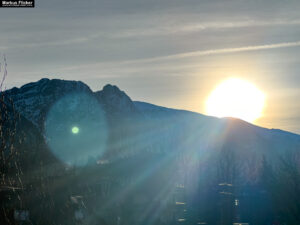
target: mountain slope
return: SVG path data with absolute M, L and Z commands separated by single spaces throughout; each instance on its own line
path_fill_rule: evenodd
M 19 88 L 14 88 L 5 92 L 4 95 L 12 100 L 17 111 L 40 129 L 45 137 L 45 122 L 55 107 L 60 111 L 52 118 L 56 119 L 58 114 L 65 116 L 54 127 L 55 133 L 59 133 L 62 139 L 70 138 L 68 130 L 72 124 L 82 124 L 91 118 L 94 123 L 107 124 L 105 129 L 98 132 L 107 132 L 105 149 L 100 157 L 109 158 L 129 157 L 144 151 L 160 153 L 178 153 L 187 152 L 197 158 L 207 159 L 212 157 L 223 149 L 230 148 L 243 160 L 251 158 L 260 158 L 264 155 L 271 159 L 277 158 L 282 155 L 300 151 L 300 136 L 283 131 L 258 127 L 241 120 L 230 118 L 220 119 L 182 110 L 178 110 L 157 106 L 142 102 L 135 102 L 116 86 L 108 85 L 104 86 L 103 90 L 94 92 L 86 85 L 79 81 L 72 81 L 43 79 L 39 81 L 27 84 Z M 88 137 L 93 130 L 93 134 L 98 131 L 90 129 Z M 51 124 L 55 124 L 52 120 Z M 66 128 L 65 124 L 69 124 Z
M 300 136 L 285 131 L 262 128 L 238 119 L 230 118 L 221 119 L 183 110 L 178 110 L 162 107 L 147 103 L 134 101 L 116 86 L 106 85 L 102 90 L 94 92 L 83 82 L 43 79 L 18 88 L 14 88 L 3 93 L 4 99 L 0 113 L 1 142 L 13 147 L 19 153 L 15 161 L 18 168 L 13 170 L 10 164 L 2 164 L 6 160 L 1 160 L 0 166 L 6 179 L 1 180 L 0 187 L 10 185 L 24 187 L 22 197 L 14 195 L 14 201 L 6 200 L 15 209 L 22 200 L 22 206 L 30 210 L 30 218 L 37 223 L 46 224 L 54 219 L 53 224 L 60 224 L 68 221 L 74 225 L 74 211 L 70 209 L 70 197 L 83 197 L 88 219 L 103 220 L 112 225 L 121 215 L 126 224 L 146 224 L 158 208 L 162 210 L 156 219 L 164 221 L 168 215 L 173 215 L 168 224 L 175 224 L 178 218 L 192 219 L 188 224 L 196 224 L 200 221 L 215 221 L 208 224 L 217 224 L 215 217 L 220 208 L 220 193 L 229 193 L 229 209 L 236 198 L 240 200 L 242 211 L 241 216 L 252 224 L 258 224 L 256 217 L 262 211 L 266 213 L 273 203 L 269 198 L 264 181 L 272 174 L 263 168 L 282 168 L 282 159 L 300 159 Z M 100 214 L 95 218 L 94 211 Z M 292 163 L 287 169 L 294 168 Z M 234 190 L 225 190 L 234 186 Z M 15 124 L 17 131 L 14 136 Z M 15 114 L 20 120 L 15 120 Z

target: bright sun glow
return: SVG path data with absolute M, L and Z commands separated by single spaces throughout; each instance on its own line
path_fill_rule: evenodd
M 233 117 L 242 119 L 249 122 L 253 122 L 260 117 L 261 117 L 264 105 L 265 99 L 265 95 L 256 87 L 252 84 L 246 81 L 239 79 L 235 78 L 231 78 L 226 80 L 217 86 L 212 92 L 206 101 L 206 113 L 209 115 L 219 117 Z

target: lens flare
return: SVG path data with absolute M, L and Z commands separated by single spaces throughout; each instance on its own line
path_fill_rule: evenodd
M 106 146 L 108 135 L 108 129 L 106 117 L 104 111 L 96 98 L 92 95 L 84 93 L 73 93 L 65 96 L 58 100 L 50 109 L 47 114 L 47 117 L 45 123 L 45 135 L 49 148 L 57 158 L 68 165 L 79 166 L 83 166 L 89 163 L 96 163 L 99 158 L 103 155 L 106 150 Z
M 73 127 L 72 128 L 72 133 L 74 134 L 78 134 L 79 132 L 79 128 L 75 126 Z

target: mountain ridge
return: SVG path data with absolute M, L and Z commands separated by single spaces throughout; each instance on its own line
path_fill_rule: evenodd
M 68 85 L 63 85 L 63 88 L 68 88 L 66 89 L 75 88 L 72 90 L 68 90 L 64 92 L 72 91 L 76 91 L 79 89 L 93 93 L 101 98 L 105 98 L 109 97 L 113 99 L 105 99 L 104 101 L 107 103 L 112 103 L 116 105 L 121 103 L 130 104 L 130 108 L 128 109 L 128 113 L 132 112 L 135 105 L 141 112 L 142 108 L 141 109 L 142 105 L 147 106 L 148 110 L 158 110 L 180 113 L 189 113 L 210 118 L 224 120 L 230 119 L 242 121 L 257 127 L 267 129 L 271 131 L 276 131 L 286 133 L 290 135 L 300 135 L 296 133 L 277 128 L 267 128 L 247 122 L 243 120 L 238 118 L 228 117 L 220 118 L 207 115 L 196 112 L 183 109 L 176 109 L 168 107 L 156 105 L 156 104 L 140 101 L 133 100 L 123 91 L 119 89 L 116 85 L 108 84 L 103 86 L 102 90 L 92 91 L 87 84 L 81 81 L 73 80 L 55 79 L 43 78 L 35 82 L 32 82 L 25 84 L 18 88 L 14 87 L 10 89 L 3 91 L 4 95 L 8 95 L 12 96 L 16 94 L 25 94 L 27 95 L 26 91 L 39 87 L 40 87 L 38 91 L 45 92 L 50 91 L 46 89 L 42 89 L 48 84 L 53 88 L 59 84 L 70 84 Z M 115 103 L 113 97 L 118 97 Z M 122 102 L 117 101 L 121 99 L 125 101 Z M 123 107 L 119 107 L 118 110 L 119 110 Z M 12 100 L 15 102 L 15 99 Z
M 28 120 L 38 127 L 42 133 L 45 132 L 45 122 L 53 108 L 59 109 L 58 115 L 66 115 L 65 119 L 60 121 L 66 121 L 66 124 L 81 124 L 90 118 L 94 118 L 95 122 L 99 121 L 99 127 L 104 117 L 107 128 L 103 132 L 107 133 L 107 145 L 102 157 L 127 157 L 144 151 L 159 152 L 180 152 L 184 149 L 189 149 L 190 152 L 195 152 L 195 157 L 203 156 L 208 157 L 215 152 L 219 152 L 226 147 L 232 149 L 243 158 L 251 157 L 256 154 L 260 158 L 264 155 L 273 158 L 294 151 L 299 152 L 300 146 L 300 135 L 276 129 L 263 128 L 239 119 L 231 118 L 217 118 L 190 111 L 167 108 L 144 102 L 134 101 L 123 91 L 116 86 L 109 84 L 104 86 L 102 90 L 93 92 L 87 85 L 80 81 L 72 81 L 55 79 L 51 80 L 46 78 L 26 84 L 19 88 L 13 88 L 3 93 L 5 97 L 11 99 L 17 111 Z M 59 121 L 53 129 L 60 133 L 63 125 Z M 97 119 L 97 112 L 101 112 L 102 118 Z M 100 108 L 95 111 L 94 109 L 97 104 Z M 67 135 L 67 130 L 61 135 Z

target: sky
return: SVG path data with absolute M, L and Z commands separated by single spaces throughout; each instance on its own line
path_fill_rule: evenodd
M 106 83 L 114 84 L 124 91 L 134 100 L 144 101 L 163 106 L 189 110 L 205 114 L 205 101 L 213 89 L 221 82 L 231 77 L 241 78 L 255 84 L 266 96 L 266 103 L 262 117 L 255 121 L 257 125 L 269 128 L 278 128 L 300 134 L 300 0 L 294 0 L 133 0 L 63 0 L 35 0 L 35 8 L 14 9 L 0 8 L 0 55 L 6 54 L 8 69 L 8 76 L 5 82 L 5 88 L 18 87 L 29 82 L 36 81 L 44 77 L 75 80 L 82 80 L 94 90 L 101 90 Z

